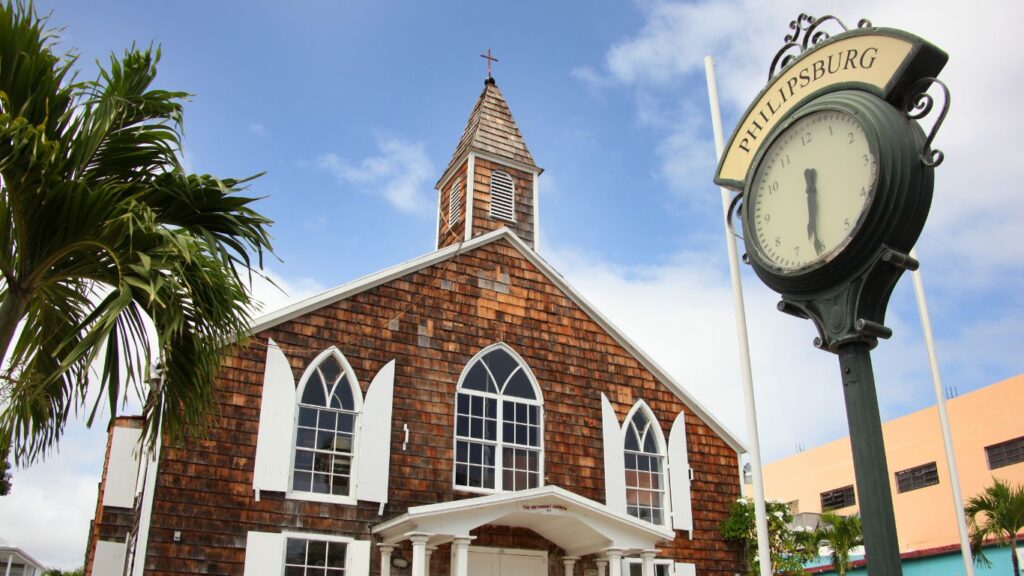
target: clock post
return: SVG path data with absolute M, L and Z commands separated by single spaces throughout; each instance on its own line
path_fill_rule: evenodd
M 930 145 L 944 118 L 950 97 L 944 85 L 935 78 L 949 57 L 944 52 L 922 39 L 901 30 L 874 27 L 864 19 L 852 30 L 832 15 L 816 19 L 803 14 L 789 24 L 792 31 L 771 65 L 768 83 L 747 109 L 723 154 L 714 180 L 717 184 L 739 191 L 729 215 L 739 209 L 747 252 L 744 257 L 764 283 L 781 295 L 778 310 L 813 322 L 819 334 L 813 345 L 838 356 L 852 449 L 868 566 L 881 575 L 902 574 L 887 465 L 870 351 L 893 332 L 883 324 L 890 295 L 903 272 L 919 267 L 909 253 L 924 226 L 931 203 L 935 169 L 943 155 Z M 917 122 L 935 110 L 934 86 L 944 98 L 928 135 Z M 826 33 L 825 27 L 839 27 L 837 34 Z

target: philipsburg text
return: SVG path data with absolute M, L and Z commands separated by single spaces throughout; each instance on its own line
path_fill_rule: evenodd
M 766 94 L 767 100 L 762 99 L 761 106 L 747 117 L 749 121 L 742 133 L 738 145 L 739 149 L 749 153 L 757 149 L 759 139 L 765 135 L 765 128 L 770 125 L 787 101 L 804 93 L 815 90 L 817 83 L 827 84 L 829 76 L 848 70 L 870 70 L 878 59 L 878 47 L 869 47 L 864 49 L 850 48 L 838 53 L 824 54 L 819 58 L 797 62 L 799 66 L 786 75 L 783 81 L 772 87 L 773 91 Z

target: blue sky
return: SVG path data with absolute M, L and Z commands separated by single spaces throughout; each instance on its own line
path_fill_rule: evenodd
M 487 72 L 480 54 L 491 48 L 498 60 L 493 73 L 538 164 L 546 169 L 541 179 L 541 254 L 741 437 L 746 437 L 718 189 L 711 184 L 714 161 L 702 56 L 715 55 L 726 130 L 762 85 L 790 20 L 803 11 L 820 12 L 820 3 L 738 1 L 690 3 L 660 1 L 540 2 L 176 2 L 72 1 L 36 3 L 62 31 L 63 46 L 79 50 L 81 76 L 94 76 L 94 62 L 135 43 L 163 47 L 158 86 L 194 94 L 186 108 L 186 166 L 193 171 L 234 177 L 267 172 L 250 187 L 271 219 L 277 258 L 268 261 L 269 274 L 290 293 L 286 298 L 261 284 L 256 291 L 272 308 L 433 250 L 435 182 L 450 157 Z M 953 92 L 953 108 L 935 143 L 948 157 L 939 169 L 931 219 L 918 245 L 946 384 L 963 393 L 1024 371 L 1019 352 L 1024 335 L 1024 243 L 1017 223 L 1023 219 L 1021 119 L 1014 111 L 1024 75 L 1024 55 L 1015 24 L 1024 21 L 1024 8 L 1016 2 L 991 2 L 983 13 L 968 3 L 867 1 L 829 3 L 828 10 L 850 23 L 867 16 L 877 25 L 905 28 L 931 40 L 952 55 L 943 77 Z M 836 359 L 811 347 L 813 327 L 774 311 L 775 297 L 747 269 L 744 277 L 763 452 L 768 461 L 846 435 Z M 67 567 L 80 566 L 102 460 L 104 433 L 75 424 L 59 452 L 41 465 L 15 472 L 13 495 L 0 499 L 0 534 L 44 561 Z M 909 277 L 897 288 L 887 321 L 896 334 L 874 354 L 883 418 L 894 417 L 935 403 Z M 1009 49 L 995 57 L 993 41 Z

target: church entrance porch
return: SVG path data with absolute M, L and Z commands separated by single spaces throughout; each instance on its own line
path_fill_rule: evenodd
M 534 489 L 490 495 L 410 508 L 405 514 L 380 524 L 372 529 L 380 543 L 382 576 L 390 576 L 390 553 L 396 544 L 408 540 L 412 545 L 411 576 L 427 576 L 428 553 L 443 544 L 451 544 L 451 576 L 505 576 L 507 566 L 508 574 L 553 574 L 571 576 L 575 573 L 575 565 L 583 556 L 594 556 L 599 576 L 624 576 L 622 558 L 627 555 L 641 558 L 641 576 L 656 576 L 654 560 L 658 543 L 674 540 L 674 531 L 611 510 L 604 505 L 556 486 L 545 486 Z M 497 554 L 470 546 L 474 538 L 469 532 L 485 525 L 524 528 L 535 532 L 564 551 L 561 570 L 550 569 L 546 552 L 502 549 Z M 514 571 L 512 566 L 521 566 L 530 571 Z M 543 567 L 531 557 L 544 559 Z

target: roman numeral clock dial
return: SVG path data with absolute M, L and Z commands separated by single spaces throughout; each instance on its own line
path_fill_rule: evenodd
M 822 110 L 803 116 L 784 129 L 766 149 L 749 189 L 748 211 L 754 236 L 754 246 L 762 260 L 777 273 L 785 275 L 801 273 L 825 264 L 842 252 L 857 232 L 874 198 L 878 177 L 878 162 L 860 121 L 850 113 L 836 110 Z

